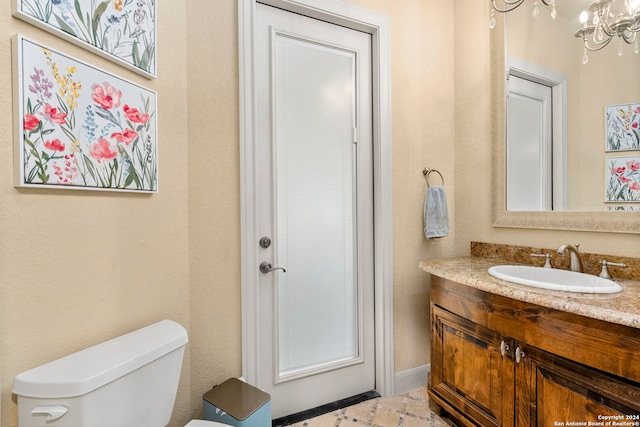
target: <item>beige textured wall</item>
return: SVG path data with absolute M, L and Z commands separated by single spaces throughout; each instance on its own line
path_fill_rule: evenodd
M 453 55 L 453 3 L 431 0 L 407 0 L 390 2 L 383 0 L 347 0 L 350 2 L 387 15 L 391 21 L 392 126 L 394 245 L 394 315 L 395 369 L 396 373 L 428 364 L 430 359 L 429 326 L 429 277 L 416 267 L 420 260 L 452 256 L 454 252 L 455 221 L 456 211 L 454 204 L 454 128 Z M 425 167 L 438 169 L 444 176 L 448 198 L 450 221 L 450 236 L 428 241 L 424 238 L 422 214 L 426 184 L 422 171 Z M 438 184 L 438 177 L 431 175 L 432 183 Z
M 188 327 L 190 337 L 173 424 L 179 425 L 200 412 L 202 394 L 213 384 L 241 373 L 241 340 L 237 11 L 236 0 L 193 0 L 177 4 L 159 3 L 159 78 L 150 81 L 10 17 L 10 1 L 4 1 L 0 13 L 0 139 L 5 149 L 0 151 L 0 237 L 0 385 L 2 393 L 2 426 L 15 426 L 15 407 L 10 392 L 13 377 L 23 370 L 168 316 Z M 449 3 L 432 0 L 348 0 L 392 17 L 392 69 L 395 325 L 396 373 L 422 365 L 429 362 L 428 325 L 428 278 L 416 268 L 419 260 L 468 254 L 470 240 L 555 247 L 566 241 L 582 243 L 585 251 L 640 256 L 638 236 L 494 228 L 490 226 L 491 164 L 488 7 L 482 1 L 458 0 Z M 12 186 L 12 126 L 10 38 L 17 31 L 158 91 L 160 118 L 161 193 L 149 196 L 83 192 L 15 190 Z M 422 235 L 422 207 L 425 185 L 421 171 L 425 166 L 439 169 L 446 178 L 452 229 L 451 236 L 428 243 Z
M 188 150 L 186 56 L 186 2 L 158 2 L 158 79 L 149 80 L 10 16 L 12 0 L 0 1 L 0 168 L 0 330 L 0 348 L 1 426 L 16 426 L 16 405 L 12 400 L 11 389 L 14 376 L 20 372 L 164 318 L 171 318 L 189 328 L 188 173 Z M 17 189 L 13 187 L 12 82 L 11 38 L 16 32 L 157 91 L 159 118 L 160 193 L 152 195 L 83 191 Z M 174 417 L 175 424 L 185 421 L 189 415 L 189 354 L 187 350 Z
M 470 252 L 469 241 L 478 241 L 555 248 L 564 243 L 580 243 L 583 252 L 630 256 L 635 257 L 640 256 L 640 236 L 628 234 L 504 228 L 491 227 L 491 174 L 492 160 L 491 118 L 492 102 L 503 102 L 493 99 L 486 83 L 489 77 L 491 62 L 489 51 L 489 7 L 483 2 L 473 2 L 462 0 L 455 0 L 456 32 L 455 44 L 456 96 L 456 148 L 455 152 L 456 174 L 456 255 L 466 255 Z
M 187 15 L 189 25 L 187 29 L 189 101 L 189 221 L 191 289 L 191 412 L 199 415 L 202 405 L 201 396 L 215 384 L 242 373 L 241 327 L 240 228 L 239 114 L 238 87 L 238 21 L 236 0 L 189 0 Z

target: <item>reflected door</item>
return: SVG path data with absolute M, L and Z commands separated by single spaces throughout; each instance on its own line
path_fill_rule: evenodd
M 264 5 L 258 4 L 256 9 L 258 82 L 258 170 L 260 194 L 259 237 L 269 237 L 271 244 L 261 249 L 264 260 L 272 265 L 260 275 L 260 384 L 272 397 L 272 415 L 276 418 L 371 390 L 375 387 L 373 315 L 373 249 L 371 43 L 370 35 Z
M 507 211 L 532 211 L 551 210 L 553 198 L 552 131 L 552 88 L 547 86 L 511 75 L 508 82 L 506 167 L 507 179 Z

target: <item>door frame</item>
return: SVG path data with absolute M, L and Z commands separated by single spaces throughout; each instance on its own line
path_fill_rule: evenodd
M 393 257 L 391 139 L 390 21 L 387 16 L 338 0 L 238 0 L 239 50 L 240 162 L 241 210 L 241 287 L 242 321 L 242 375 L 251 384 L 260 387 L 259 380 L 259 300 L 258 295 L 259 261 L 256 215 L 257 211 L 256 142 L 256 97 L 254 47 L 255 6 L 258 2 L 370 34 L 372 38 L 373 150 L 374 221 L 375 365 L 375 390 L 383 396 L 395 395 L 393 320 Z
M 567 210 L 568 178 L 568 81 L 566 76 L 514 57 L 508 57 L 507 78 L 512 75 L 540 84 L 551 87 L 552 93 L 552 128 L 553 150 L 552 156 L 553 204 L 554 210 Z

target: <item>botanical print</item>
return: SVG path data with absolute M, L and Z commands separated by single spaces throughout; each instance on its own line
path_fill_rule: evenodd
M 606 209 L 608 211 L 640 211 L 640 206 L 630 206 L 620 205 L 618 206 L 607 206 Z
M 153 92 L 19 36 L 17 37 L 20 135 L 19 186 L 39 185 L 80 188 L 157 191 L 158 180 L 157 171 L 156 96 Z
M 606 202 L 640 202 L 640 157 L 620 157 L 616 158 L 608 158 L 606 161 Z
M 111 59 L 120 61 L 134 70 L 151 77 L 155 76 L 156 45 L 155 24 L 155 0 L 13 0 L 18 2 L 15 15 L 56 34 L 60 35 L 81 46 L 95 48 L 97 52 Z
M 606 133 L 606 151 L 636 150 L 640 149 L 640 104 L 627 104 L 623 105 L 609 106 L 605 107 Z

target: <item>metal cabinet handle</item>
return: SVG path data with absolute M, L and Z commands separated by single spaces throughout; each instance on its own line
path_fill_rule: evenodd
M 522 360 L 525 356 L 524 350 L 523 352 L 520 347 L 517 347 L 515 357 L 516 363 L 521 363 Z
M 500 348 L 500 353 L 502 357 L 504 357 L 510 349 L 509 345 L 503 340 L 501 343 Z
M 264 274 L 277 270 L 282 270 L 285 274 L 286 272 L 285 268 L 280 267 L 272 267 L 271 263 L 265 261 L 261 263 L 259 267 L 260 271 Z

